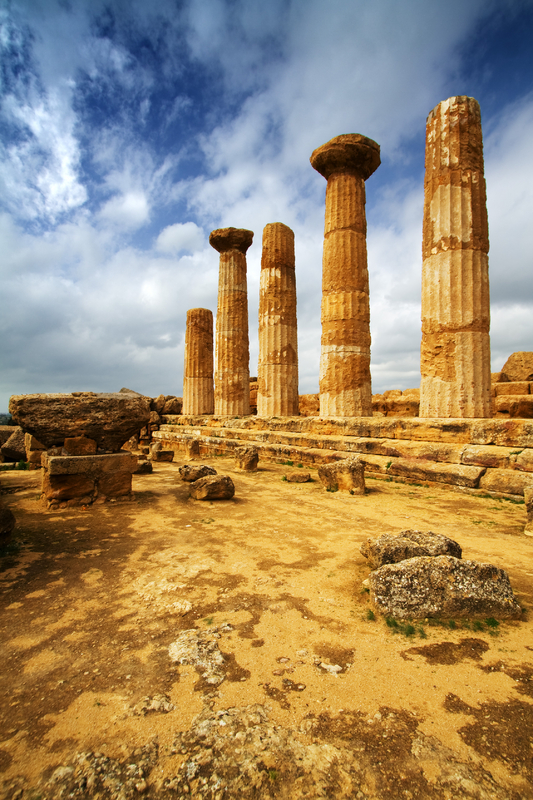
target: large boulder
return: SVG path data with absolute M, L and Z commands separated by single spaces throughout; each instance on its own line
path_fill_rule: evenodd
M 507 360 L 502 368 L 502 372 L 508 377 L 509 381 L 533 381 L 533 352 L 523 351 L 513 353 Z
M 321 482 L 328 491 L 344 490 L 353 495 L 361 495 L 365 493 L 364 467 L 364 462 L 357 456 L 352 456 L 346 459 L 338 461 L 334 463 L 321 465 L 318 469 L 318 475 Z
M 182 408 L 183 402 L 181 397 L 167 397 L 163 408 L 160 413 L 163 415 L 180 415 L 182 412 Z
M 203 465 L 199 464 L 197 465 L 191 464 L 193 465 L 185 465 L 179 468 L 180 477 L 183 481 L 191 483 L 210 475 L 216 475 L 217 473 L 215 469 L 207 465 Z
M 376 539 L 369 538 L 361 546 L 360 551 L 367 560 L 373 570 L 387 564 L 391 564 L 415 557 L 426 556 L 435 557 L 441 555 L 449 555 L 459 559 L 462 557 L 462 550 L 460 545 L 455 541 L 445 536 L 428 531 L 405 530 L 396 535 L 384 534 Z
M 25 431 L 31 433 L 48 448 L 61 445 L 66 438 L 84 436 L 95 441 L 99 450 L 107 452 L 118 452 L 123 444 L 135 433 L 147 424 L 150 415 L 149 400 L 142 396 L 129 393 L 109 393 L 75 392 L 71 394 L 42 394 L 11 396 L 9 410 L 13 417 Z
M 502 569 L 494 565 L 465 560 L 443 555 L 435 557 L 418 557 L 405 560 L 395 564 L 387 564 L 371 572 L 369 577 L 370 597 L 379 612 L 400 619 L 416 619 L 439 616 L 450 617 L 493 617 L 518 618 L 521 614 L 521 609 L 514 596 L 507 573 Z
M 190 484 L 190 496 L 197 500 L 219 500 L 230 499 L 234 496 L 235 488 L 232 479 L 228 476 L 217 475 L 213 476 L 206 476 L 195 481 Z
M 21 427 L 12 428 L 12 435 L 7 439 L 6 443 L 2 445 L 0 449 L 5 461 L 17 462 L 26 460 L 25 434 L 21 428 Z

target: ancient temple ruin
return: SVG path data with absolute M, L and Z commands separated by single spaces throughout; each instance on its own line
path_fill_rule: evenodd
M 183 391 L 183 415 L 214 414 L 213 359 L 213 316 L 211 310 L 200 308 L 194 308 L 187 312 L 185 344 Z

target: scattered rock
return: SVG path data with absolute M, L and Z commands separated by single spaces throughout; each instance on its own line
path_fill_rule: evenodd
M 167 398 L 163 408 L 160 413 L 163 415 L 181 415 L 183 403 L 182 398 L 178 397 L 173 397 L 171 398 Z
M 5 504 L 0 501 L 0 545 L 6 542 L 10 537 L 16 523 L 15 517 L 10 509 Z
M 376 539 L 368 539 L 360 546 L 360 551 L 367 560 L 373 570 L 385 564 L 391 564 L 415 557 L 424 556 L 430 556 L 449 555 L 459 559 L 462 557 L 462 549 L 457 542 L 445 536 L 428 531 L 404 530 L 397 535 L 385 534 Z
M 141 396 L 128 393 L 108 393 L 76 392 L 71 394 L 49 394 L 15 395 L 10 398 L 10 413 L 26 432 L 31 433 L 48 448 L 63 445 L 65 438 L 85 436 L 96 441 L 98 448 L 104 451 L 117 452 L 128 439 L 149 421 L 149 404 L 147 399 Z
M 310 481 L 311 477 L 310 473 L 301 471 L 300 470 L 296 470 L 285 475 L 287 482 L 301 483 Z
M 159 415 L 162 411 L 165 405 L 166 401 L 166 396 L 161 394 L 152 400 L 150 404 L 150 411 L 155 412 Z
M 228 624 L 205 631 L 195 629 L 183 631 L 175 641 L 170 644 L 168 649 L 171 660 L 182 665 L 191 665 L 208 684 L 217 685 L 223 682 L 225 678 L 224 663 L 224 658 L 219 649 L 218 644 L 220 637 L 219 631 L 233 630 Z
M 138 468 L 137 466 L 136 470 L 132 473 L 138 475 L 149 474 L 153 474 L 153 469 L 152 462 L 147 460 L 143 461 L 139 461 Z
M 533 352 L 528 352 L 520 351 L 512 354 L 507 360 L 502 368 L 502 372 L 507 376 L 509 381 L 533 381 Z
M 246 446 L 235 449 L 235 467 L 243 471 L 250 472 L 256 471 L 259 459 L 258 449 L 254 446 Z
M 152 451 L 152 462 L 167 462 L 169 463 L 173 461 L 174 455 L 174 450 L 165 450 L 161 449 L 159 450 Z
M 518 618 L 521 614 L 521 609 L 514 596 L 507 573 L 494 565 L 465 560 L 443 555 L 434 557 L 416 557 L 393 564 L 387 564 L 370 573 L 370 599 L 381 613 L 400 619 L 421 618 L 439 616 L 489 616 L 509 618 Z
M 353 495 L 361 495 L 365 493 L 364 467 L 364 462 L 357 456 L 352 456 L 346 459 L 338 461 L 332 464 L 321 465 L 318 469 L 318 475 L 321 482 L 328 491 L 344 490 Z
M 182 481 L 189 482 L 193 482 L 209 475 L 216 475 L 217 473 L 215 469 L 209 466 L 200 464 L 196 465 L 185 465 L 179 468 L 179 471 Z
M 207 476 L 195 481 L 190 484 L 190 496 L 197 500 L 216 500 L 231 499 L 235 493 L 235 486 L 230 476 L 216 475 L 214 476 Z
M 5 461 L 12 462 L 26 461 L 25 434 L 21 427 L 14 427 L 11 434 L 5 443 L 0 448 L 2 456 L 4 457 Z
M 171 702 L 169 697 L 165 694 L 157 694 L 152 697 L 149 696 L 143 697 L 139 704 L 134 706 L 132 710 L 134 715 L 143 716 L 154 712 L 166 714 L 175 709 L 175 705 Z

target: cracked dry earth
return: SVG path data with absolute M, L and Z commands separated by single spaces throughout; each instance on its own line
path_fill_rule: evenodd
M 134 476 L 135 502 L 46 513 L 39 502 L 39 472 L 1 472 L 2 497 L 18 517 L 14 540 L 3 552 L 0 569 L 2 658 L 0 724 L 0 798 L 26 800 L 65 798 L 442 798 L 533 798 L 533 644 L 531 616 L 533 540 L 523 535 L 525 508 L 507 501 L 470 496 L 445 489 L 368 480 L 364 498 L 323 491 L 316 478 L 306 485 L 283 482 L 286 467 L 263 463 L 256 474 L 236 473 L 229 458 L 204 459 L 236 483 L 235 499 L 216 503 L 192 501 L 178 475 L 179 455 L 174 464 L 154 464 L 154 475 Z M 372 616 L 362 582 L 370 571 L 358 549 L 365 538 L 408 528 L 429 529 L 459 540 L 465 558 L 491 562 L 506 569 L 524 612 L 522 619 L 492 627 L 482 620 L 422 622 L 408 638 Z

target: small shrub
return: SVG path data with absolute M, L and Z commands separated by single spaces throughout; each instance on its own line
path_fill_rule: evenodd
M 481 631 L 484 630 L 484 626 L 482 622 L 478 620 L 475 620 L 473 623 L 473 630 L 477 631 Z
M 374 612 L 370 609 L 368 609 L 366 613 L 366 616 L 367 620 L 372 621 L 376 620 L 375 619 L 375 615 Z
M 495 618 L 491 617 L 486 619 L 485 618 L 485 623 L 488 627 L 493 628 L 493 629 L 498 627 L 500 623 Z
M 302 464 L 301 462 L 297 464 L 298 469 L 299 468 L 303 468 L 303 462 Z
M 455 621 L 456 620 L 450 619 L 448 623 L 448 625 L 450 629 L 454 630 L 458 627 Z
M 287 481 L 287 477 L 285 476 L 286 475 L 282 476 L 281 480 L 283 481 Z

